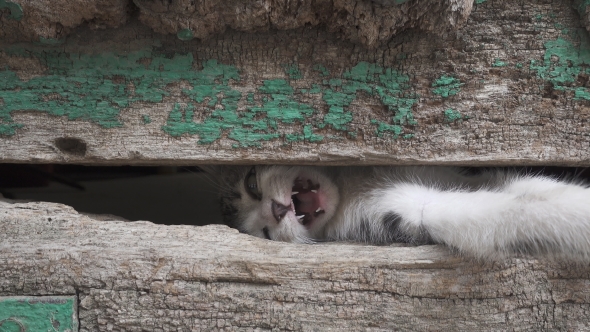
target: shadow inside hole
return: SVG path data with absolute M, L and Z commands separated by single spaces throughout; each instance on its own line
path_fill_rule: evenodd
M 0 164 L 0 194 L 6 198 L 11 199 L 61 203 L 72 207 L 77 211 L 83 213 L 113 215 L 132 221 L 145 220 L 160 224 L 173 225 L 180 224 L 191 225 L 222 224 L 217 188 L 207 174 L 194 167 L 103 166 L 60 165 L 56 164 L 38 165 L 14 164 Z
M 82 157 L 86 155 L 87 150 L 87 146 L 86 142 L 78 138 L 68 137 L 64 137 L 55 139 L 54 143 L 57 148 L 62 152 L 68 154 Z

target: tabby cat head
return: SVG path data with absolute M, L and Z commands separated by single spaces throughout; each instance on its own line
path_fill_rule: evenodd
M 273 240 L 292 242 L 313 242 L 313 238 L 322 238 L 324 227 L 334 214 L 338 205 L 339 197 L 338 189 L 322 168 L 293 166 L 221 166 L 215 168 L 214 172 L 221 188 L 222 212 L 226 223 L 242 231 L 256 236 Z M 209 168 L 210 174 L 213 169 Z

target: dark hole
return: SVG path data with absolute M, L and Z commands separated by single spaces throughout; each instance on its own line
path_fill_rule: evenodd
M 0 195 L 10 199 L 53 202 L 69 205 L 78 211 L 94 214 L 106 214 L 122 217 L 128 220 L 146 220 L 161 224 L 174 225 L 178 224 L 199 225 L 215 223 L 223 223 L 221 209 L 225 207 L 225 214 L 236 214 L 227 205 L 221 204 L 218 195 L 218 188 L 205 173 L 196 167 L 160 166 L 156 167 L 120 166 L 91 166 L 48 164 L 41 165 L 21 164 L 0 164 Z M 560 178 L 568 178 L 589 182 L 590 178 L 590 168 L 562 167 L 507 167 L 502 169 L 520 173 L 539 174 Z M 490 168 L 483 167 L 469 167 L 463 169 L 469 174 L 477 174 Z M 56 216 L 47 216 L 51 221 L 56 220 Z M 299 205 L 295 196 L 294 203 Z
M 63 138 L 59 138 L 55 140 L 55 146 L 62 152 L 73 155 L 78 156 L 84 156 L 87 150 L 87 146 L 85 142 L 78 138 L 65 137 Z
M 542 97 L 545 98 L 558 99 L 559 97 L 558 93 L 554 88 L 553 84 L 552 83 L 549 83 L 545 84 Z
M 49 164 L 38 165 L 24 164 L 0 164 L 0 198 L 30 201 L 40 201 L 60 203 L 73 207 L 76 211 L 96 215 L 110 215 L 124 218 L 130 221 L 145 220 L 161 224 L 170 224 L 200 225 L 215 223 L 222 223 L 217 187 L 206 174 L 196 167 L 150 166 L 92 166 Z M 59 218 L 48 214 L 48 223 Z

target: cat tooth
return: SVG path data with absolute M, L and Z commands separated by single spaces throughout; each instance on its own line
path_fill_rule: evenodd
M 295 217 L 299 220 L 301 220 L 306 216 L 304 215 L 299 215 L 301 216 L 297 216 Z
M 292 196 L 300 193 L 296 191 L 293 191 L 291 194 Z
M 322 211 L 324 210 L 322 208 L 319 208 L 315 211 L 316 213 Z
M 317 193 L 317 190 L 311 190 L 311 192 L 316 193 Z

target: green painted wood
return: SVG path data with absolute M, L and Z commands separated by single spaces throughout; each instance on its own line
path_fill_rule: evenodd
M 0 296 L 0 332 L 39 332 L 43 331 L 62 332 L 69 332 L 78 331 L 77 310 L 77 296 Z
M 260 142 L 272 140 L 320 142 L 326 140 L 336 140 L 359 134 L 351 126 L 353 116 L 349 109 L 360 91 L 376 98 L 388 109 L 390 120 L 384 121 L 371 116 L 368 120 L 378 133 L 391 132 L 394 139 L 409 132 L 401 126 L 415 124 L 411 108 L 417 101 L 417 97 L 410 89 L 408 76 L 394 69 L 363 61 L 359 62 L 339 75 L 324 74 L 324 64 L 316 63 L 313 70 L 306 74 L 305 80 L 315 82 L 308 86 L 294 87 L 294 81 L 304 79 L 297 63 L 284 64 L 284 78 L 265 79 L 248 98 L 229 82 L 238 83 L 242 80 L 238 66 L 222 64 L 212 59 L 204 61 L 201 70 L 194 70 L 195 63 L 193 53 L 175 54 L 169 57 L 149 49 L 125 54 L 108 52 L 96 54 L 70 53 L 49 49 L 32 50 L 18 46 L 5 51 L 10 55 L 23 55 L 46 65 L 46 74 L 24 81 L 18 77 L 18 73 L 9 69 L 0 72 L 0 135 L 11 136 L 26 124 L 15 122 L 11 114 L 16 111 L 31 110 L 64 117 L 69 120 L 83 120 L 93 122 L 104 128 L 123 127 L 119 118 L 121 111 L 138 102 L 161 103 L 170 93 L 165 89 L 168 85 L 185 81 L 192 87 L 182 89 L 183 102 L 175 102 L 161 131 L 173 137 L 185 135 L 198 135 L 200 144 L 210 144 L 220 139 L 224 133 L 235 142 L 234 147 L 260 146 Z M 296 96 L 318 96 L 327 106 L 328 110 L 321 121 L 313 121 L 316 112 L 313 101 L 298 101 Z M 199 122 L 193 120 L 195 109 L 207 108 L 211 112 Z M 326 127 L 333 129 L 336 135 L 328 137 L 313 132 Z M 297 132 L 291 129 L 295 123 L 303 126 Z M 149 65 L 141 64 L 141 59 L 149 59 Z M 458 93 L 458 88 L 451 92 Z
M 512 1 L 478 1 L 464 29 L 441 36 L 413 31 L 393 38 L 390 43 L 372 49 L 342 41 L 323 29 L 306 29 L 249 34 L 231 31 L 207 42 L 191 37 L 188 30 L 178 35 L 158 35 L 136 22 L 117 30 L 99 31 L 83 30 L 59 44 L 0 43 L 0 162 L 61 162 L 131 164 L 193 164 L 201 162 L 375 164 L 459 164 L 480 165 L 547 164 L 590 165 L 589 105 L 590 39 L 571 2 L 537 0 L 523 5 Z

